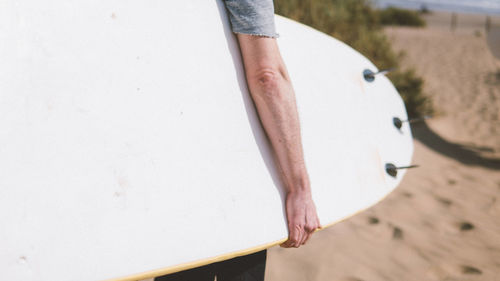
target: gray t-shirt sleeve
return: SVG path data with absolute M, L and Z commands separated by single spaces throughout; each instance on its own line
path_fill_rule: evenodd
M 237 33 L 276 38 L 279 36 L 276 32 L 274 18 L 274 6 L 272 0 L 224 0 L 227 9 L 233 32 Z

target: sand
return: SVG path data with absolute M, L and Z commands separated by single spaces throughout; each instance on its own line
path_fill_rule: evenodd
M 500 280 L 500 76 L 500 61 L 494 57 L 489 47 L 484 25 L 484 16 L 458 15 L 456 29 L 452 32 L 450 25 L 451 13 L 436 13 L 428 17 L 428 27 L 423 29 L 395 27 L 385 29 L 396 50 L 406 53 L 402 62 L 403 68 L 414 67 L 425 80 L 424 90 L 433 100 L 436 111 L 434 118 L 413 127 L 415 150 L 414 161 L 420 168 L 409 170 L 400 186 L 382 202 L 366 211 L 315 234 L 307 246 L 297 249 L 283 249 L 276 247 L 269 250 L 265 281 L 340 280 L 344 281 L 435 280 Z
M 490 50 L 496 58 L 500 59 L 500 16 L 490 16 L 475 14 L 455 14 L 456 25 L 455 32 L 461 34 L 468 34 L 473 33 L 480 36 L 486 36 Z M 426 16 L 427 23 L 434 29 L 445 29 L 450 30 L 453 28 L 452 23 L 453 13 L 435 12 Z

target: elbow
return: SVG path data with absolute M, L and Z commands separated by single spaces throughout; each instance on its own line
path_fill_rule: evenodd
M 251 93 L 254 98 L 260 98 L 266 100 L 280 100 L 284 98 L 284 93 L 281 89 L 288 79 L 279 69 L 273 68 L 263 68 L 247 77 Z

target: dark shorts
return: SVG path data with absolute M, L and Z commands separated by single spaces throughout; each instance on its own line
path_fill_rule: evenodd
M 204 266 L 184 271 L 163 276 L 155 278 L 155 281 L 214 281 L 214 277 L 217 276 L 217 281 L 263 281 L 264 279 L 267 250 L 252 254 L 235 258 L 225 261 L 219 262 Z

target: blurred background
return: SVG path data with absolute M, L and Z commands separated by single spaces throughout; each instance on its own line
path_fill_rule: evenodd
M 269 251 L 265 280 L 302 280 L 378 281 L 401 280 L 500 280 L 500 19 L 500 0 L 275 0 L 276 13 L 304 23 L 345 42 L 372 60 L 381 69 L 396 68 L 389 76 L 405 101 L 409 115 L 413 118 L 428 116 L 433 118 L 413 124 L 415 150 L 413 162 L 421 167 L 409 170 L 400 186 L 382 202 L 368 210 L 315 234 L 307 245 L 299 249 L 287 250 L 275 247 Z

